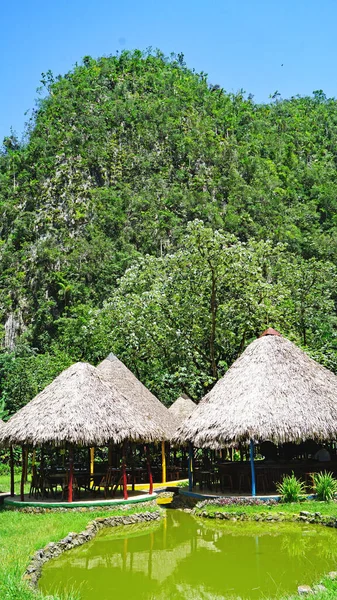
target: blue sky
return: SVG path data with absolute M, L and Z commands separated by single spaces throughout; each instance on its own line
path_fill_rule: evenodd
M 14 2 L 3 0 L 1 8 L 0 75 L 2 90 L 0 97 L 0 142 L 13 126 L 20 138 L 26 120 L 25 111 L 33 108 L 42 72 L 52 70 L 55 75 L 67 73 L 85 55 L 97 56 L 114 54 L 116 50 L 155 47 L 166 53 L 183 51 L 188 67 L 208 73 L 211 84 L 219 84 L 229 91 L 236 91 L 243 88 L 260 102 L 268 101 L 269 95 L 278 90 L 284 98 L 298 94 L 305 95 L 322 88 L 328 96 L 337 96 L 336 60 L 337 56 L 336 34 L 337 0 L 267 0 L 192 0 L 149 1 L 75 0 L 18 0 Z

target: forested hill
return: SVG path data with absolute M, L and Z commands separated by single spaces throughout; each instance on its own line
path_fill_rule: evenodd
M 337 102 L 318 91 L 311 96 L 280 100 L 277 94 L 271 102 L 262 106 L 241 92 L 233 95 L 208 82 L 206 75 L 188 70 L 181 55 L 166 60 L 163 55 L 137 52 L 97 60 L 87 57 L 68 74 L 54 78 L 49 71 L 41 82 L 48 93 L 38 102 L 23 145 L 12 135 L 5 138 L 0 160 L 0 316 L 3 351 L 0 357 L 0 394 L 11 412 L 74 360 L 98 361 L 112 348 L 166 401 L 183 390 L 197 399 L 230 364 L 253 336 L 270 322 L 334 369 L 337 362 L 335 349 L 337 229 Z

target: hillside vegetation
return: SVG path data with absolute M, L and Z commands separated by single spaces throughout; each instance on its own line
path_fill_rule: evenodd
M 0 161 L 0 317 L 3 350 L 0 355 L 0 395 L 4 409 L 13 412 L 32 397 L 66 366 L 79 359 L 96 363 L 112 350 L 166 403 L 183 391 L 198 400 L 254 337 L 269 324 L 279 329 L 328 367 L 337 371 L 336 323 L 337 199 L 337 102 L 317 90 L 312 96 L 281 100 L 276 93 L 270 103 L 261 105 L 242 92 L 232 95 L 209 83 L 206 76 L 187 69 L 182 55 L 165 58 L 162 54 L 137 51 L 94 60 L 88 56 L 68 74 L 54 78 L 50 71 L 42 76 L 43 94 L 28 125 L 24 144 L 11 135 L 5 138 Z

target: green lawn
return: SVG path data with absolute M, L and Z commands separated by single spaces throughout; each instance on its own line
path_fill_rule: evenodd
M 0 475 L 0 492 L 9 492 L 10 490 L 10 476 L 9 474 L 7 475 Z M 15 493 L 18 494 L 20 493 L 20 489 L 21 475 L 19 474 L 15 474 Z M 30 487 L 30 474 L 29 477 L 29 482 L 25 484 L 25 493 L 29 493 Z
M 281 511 L 286 516 L 298 515 L 300 511 L 307 511 L 311 513 L 319 512 L 323 515 L 337 518 L 337 502 L 320 502 L 312 500 L 299 503 L 287 503 L 272 505 L 255 505 L 255 506 L 232 504 L 227 505 L 207 504 L 203 507 L 199 509 L 195 509 L 196 514 L 206 511 L 209 514 L 213 514 L 217 512 L 234 513 L 238 515 L 243 514 L 251 516 L 267 513 L 271 515 L 280 513 Z

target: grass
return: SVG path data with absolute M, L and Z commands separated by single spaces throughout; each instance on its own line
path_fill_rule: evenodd
M 9 492 L 10 490 L 10 476 L 11 475 L 8 474 L 4 475 L 0 475 L 0 492 Z M 21 475 L 19 474 L 15 474 L 15 494 L 19 494 L 20 492 L 20 487 Z M 29 493 L 30 487 L 30 482 L 25 484 L 25 493 Z
M 89 512 L 55 512 L 41 514 L 2 510 L 0 512 L 0 600 L 42 600 L 43 596 L 29 589 L 21 578 L 34 552 L 48 543 L 60 540 L 70 532 L 79 532 L 85 529 L 89 521 L 99 517 L 118 515 L 127 515 L 141 512 L 157 510 L 157 507 L 151 506 L 144 508 L 137 506 L 130 506 L 130 508 L 105 511 L 101 510 Z M 62 600 L 76 600 L 80 597 L 75 594 L 71 594 L 67 596 L 62 596 Z M 47 596 L 51 600 L 61 600 L 58 596 Z
M 282 513 L 286 516 L 298 515 L 300 511 L 307 511 L 312 513 L 319 512 L 324 516 L 335 517 L 337 518 L 337 502 L 322 502 L 312 500 L 296 503 L 281 503 L 273 505 L 239 505 L 231 504 L 227 505 L 207 504 L 200 509 L 196 508 L 195 511 L 197 515 L 204 511 L 205 511 L 209 514 L 213 514 L 217 512 L 231 513 L 239 515 L 244 514 L 251 516 L 268 513 L 270 515 Z

